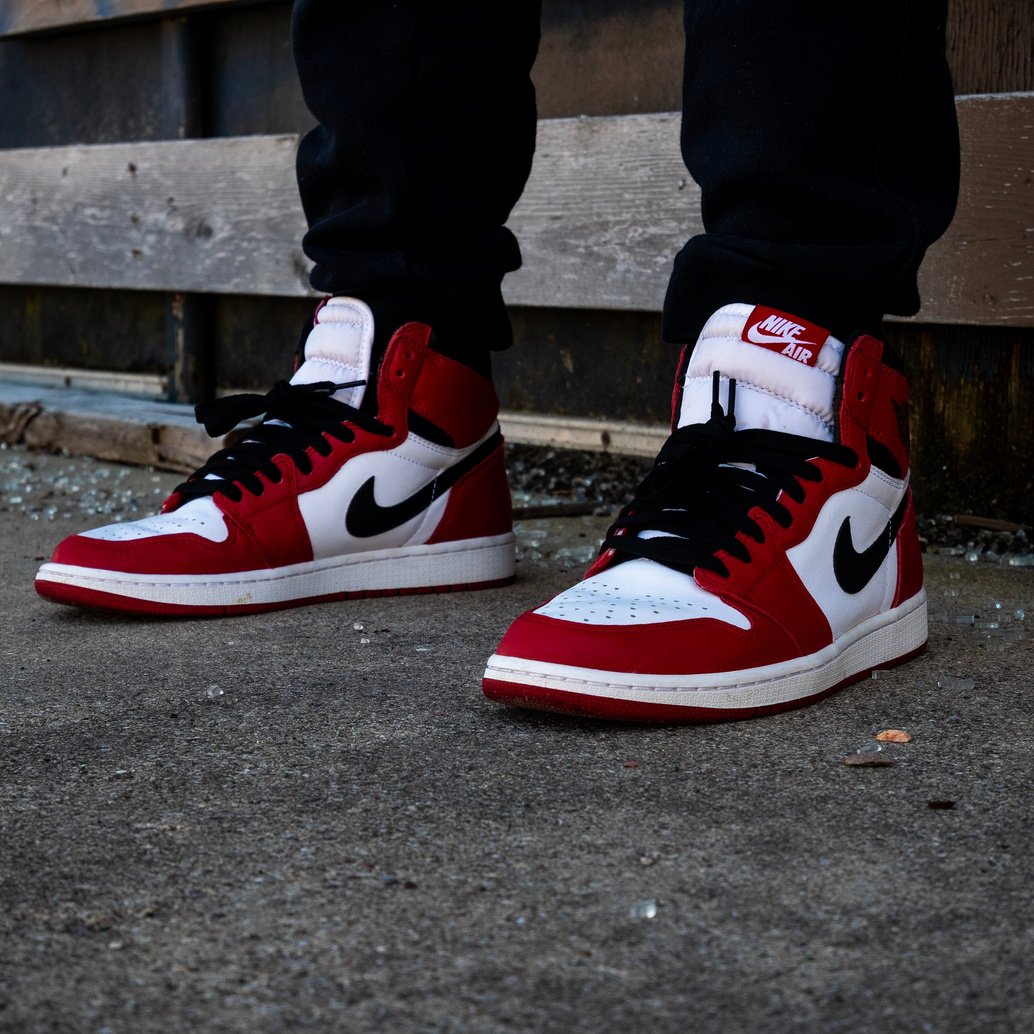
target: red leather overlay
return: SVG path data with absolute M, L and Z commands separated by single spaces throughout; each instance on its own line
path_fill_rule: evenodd
M 378 391 L 379 417 L 394 426 L 403 421 L 405 414 L 410 408 L 448 433 L 460 449 L 479 441 L 490 428 L 498 413 L 498 400 L 492 382 L 460 363 L 429 350 L 428 345 L 431 329 L 423 324 L 409 323 L 399 329 L 392 338 L 382 363 Z
M 706 569 L 697 571 L 696 580 L 700 585 L 747 615 L 759 627 L 769 624 L 778 629 L 782 638 L 795 644 L 788 656 L 810 655 L 832 643 L 832 631 L 824 614 L 805 587 L 787 557 L 784 546 L 779 540 L 776 523 L 763 511 L 756 509 L 750 515 L 761 527 L 766 536 L 764 544 L 744 538 L 751 551 L 752 561 L 747 564 L 723 553 L 721 557 L 729 570 L 728 578 Z M 770 663 L 767 644 L 763 643 L 748 652 L 741 660 L 741 668 Z
M 434 533 L 428 541 L 429 544 L 505 534 L 512 530 L 512 506 L 503 450 L 502 445 L 451 488 L 445 512 Z
M 274 484 L 263 475 L 258 475 L 264 486 L 263 492 L 258 496 L 245 491 L 240 502 L 235 503 L 222 495 L 216 496 L 216 504 L 226 515 L 228 524 L 236 526 L 242 538 L 249 538 L 267 561 L 265 566 L 278 567 L 311 561 L 313 554 L 307 531 L 298 506 L 298 472 L 293 462 L 285 457 L 277 457 L 277 465 L 283 475 L 282 481 Z M 316 451 L 309 450 L 311 456 Z
M 679 361 L 677 365 L 671 401 L 671 409 L 670 430 L 674 431 L 677 427 L 684 388 L 684 380 L 693 346 L 685 345 L 681 351 Z
M 225 542 L 217 543 L 193 534 L 172 534 L 125 542 L 115 542 L 79 535 L 65 539 L 55 549 L 51 559 L 55 563 L 112 571 L 141 574 L 189 574 L 229 573 L 237 571 L 266 568 L 266 560 L 259 547 L 250 537 L 241 534 L 236 525 L 231 525 L 230 532 Z
M 923 587 L 923 568 L 917 530 L 914 503 L 910 493 L 910 498 L 897 540 L 898 566 L 898 580 L 892 606 L 896 607 L 915 596 Z
M 497 649 L 498 654 L 545 662 L 617 672 L 673 675 L 731 671 L 787 660 L 800 654 L 795 642 L 773 623 L 760 617 L 746 630 L 707 617 L 689 621 L 605 626 L 562 621 L 528 611 L 512 625 Z
M 428 352 L 410 400 L 410 408 L 447 432 L 460 449 L 478 441 L 486 432 L 498 414 L 498 399 L 492 382 L 464 365 L 434 352 Z
M 903 375 L 882 363 L 883 344 L 871 336 L 862 336 L 855 343 L 846 358 L 840 412 L 841 436 L 845 443 L 865 454 L 865 434 L 877 441 L 891 452 L 903 473 L 909 469 L 908 440 L 908 412 L 909 396 L 907 380 Z M 852 423 L 865 432 L 858 440 L 849 440 Z

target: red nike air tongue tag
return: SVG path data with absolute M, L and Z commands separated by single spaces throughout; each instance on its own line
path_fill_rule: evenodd
M 756 306 L 745 323 L 741 338 L 746 343 L 760 346 L 779 353 L 802 364 L 815 367 L 819 352 L 829 335 L 829 330 L 790 314 L 764 306 Z

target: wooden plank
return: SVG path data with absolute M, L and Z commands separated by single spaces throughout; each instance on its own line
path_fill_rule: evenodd
M 526 263 L 504 285 L 508 301 L 515 304 L 658 310 L 661 305 L 672 258 L 687 237 L 702 231 L 698 189 L 687 177 L 677 152 L 678 119 L 674 114 L 609 118 L 548 121 L 540 125 L 540 140 L 533 177 L 510 223 L 521 241 Z M 920 277 L 924 307 L 917 320 L 932 322 L 1034 326 L 1034 97 L 1034 93 L 960 97 L 958 107 L 964 158 L 959 210 L 949 232 L 930 249 Z
M 0 151 L 0 279 L 2 283 L 293 296 L 308 295 L 308 262 L 298 246 L 305 226 L 294 184 L 294 135 Z M 700 231 L 699 192 L 680 164 L 677 114 L 544 120 L 532 179 L 510 223 L 522 242 L 526 264 L 504 284 L 507 301 L 519 305 L 655 311 L 660 307 L 672 256 L 687 236 Z M 1034 93 L 961 98 L 958 105 L 965 149 L 962 202 L 952 229 L 931 251 L 922 276 L 926 305 L 919 319 L 932 322 L 1034 326 L 1034 228 Z
M 958 106 L 963 153 L 959 204 L 955 218 L 945 237 L 931 248 L 920 272 L 920 292 L 924 302 L 918 320 L 930 323 L 967 323 L 1034 326 L 1034 93 L 1003 95 L 967 96 Z
M 199 460 L 221 446 L 209 438 L 194 419 L 191 407 L 92 391 L 38 386 L 22 383 L 5 383 L 0 379 L 0 440 L 52 451 L 60 450 L 73 455 L 88 455 L 107 460 L 155 466 L 163 469 L 190 472 L 200 465 Z
M 535 162 L 529 184 L 509 223 L 523 247 L 524 266 L 505 280 L 504 291 L 510 304 L 581 308 L 611 308 L 655 311 L 661 307 L 673 256 L 688 236 L 702 231 L 699 190 L 680 160 L 678 142 L 680 115 L 664 114 L 548 120 L 540 123 Z
M 655 457 L 669 435 L 671 427 L 661 424 L 645 424 L 622 421 L 556 416 L 547 414 L 502 411 L 498 417 L 505 440 L 512 443 L 591 452 L 606 452 L 622 455 Z
M 297 139 L 294 135 L 29 149 L 0 152 L 0 282 L 190 292 L 290 295 L 308 294 L 308 264 L 299 246 L 306 225 L 297 197 L 293 170 Z
M 129 19 L 188 13 L 218 7 L 238 6 L 264 0 L 0 0 L 0 38 L 41 32 L 81 28 Z
M 124 397 L 133 395 L 148 398 L 164 398 L 167 391 L 166 378 L 157 374 L 136 373 L 117 370 L 96 370 L 68 367 L 40 366 L 27 363 L 13 363 L 0 361 L 0 398 L 5 397 L 4 393 L 26 391 L 32 397 L 32 392 L 41 389 L 72 389 L 94 393 L 101 392 Z
M 200 136 L 202 131 L 201 64 L 199 29 L 191 19 L 180 16 L 166 19 L 161 23 L 161 75 L 163 104 L 161 138 L 181 140 Z M 177 292 L 168 296 L 166 303 L 167 366 L 170 372 L 167 397 L 170 402 L 198 402 L 209 395 L 214 386 L 206 374 L 214 370 L 214 360 L 205 354 L 204 325 L 205 300 L 202 296 Z
M 947 53 L 956 93 L 971 94 L 1034 90 L 1034 21 L 1030 0 L 967 0 L 963 2 L 949 4 L 947 27 Z
M 36 384 L 30 369 L 0 363 L 0 442 L 29 445 L 38 448 L 187 472 L 198 469 L 213 452 L 234 440 L 234 433 L 214 441 L 196 421 L 192 407 L 100 389 L 127 386 L 124 375 L 100 373 L 84 380 L 78 371 L 39 371 Z M 504 412 L 500 414 L 501 429 L 508 442 L 627 455 L 654 456 L 668 435 L 667 427 L 608 420 L 590 420 L 535 414 Z M 158 380 L 139 377 L 128 385 L 134 390 L 150 387 L 157 393 L 162 388 Z

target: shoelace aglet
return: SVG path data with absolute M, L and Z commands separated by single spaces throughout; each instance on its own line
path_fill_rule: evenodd
M 711 419 L 721 419 L 727 417 L 734 419 L 735 409 L 736 382 L 735 378 L 729 378 L 728 405 L 727 409 L 723 410 L 720 401 L 721 371 L 715 370 L 712 377 L 712 396 Z

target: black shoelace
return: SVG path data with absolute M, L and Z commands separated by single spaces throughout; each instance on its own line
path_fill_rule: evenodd
M 259 473 L 276 483 L 283 479 L 281 472 L 273 461 L 275 454 L 287 454 L 304 475 L 312 471 L 312 462 L 306 450 L 311 447 L 322 456 L 330 455 L 332 448 L 326 436 L 345 442 L 354 440 L 355 435 L 348 422 L 377 434 L 391 434 L 391 429 L 373 417 L 331 397 L 338 390 L 361 386 L 367 382 L 293 384 L 280 380 L 266 395 L 244 394 L 225 397 L 195 406 L 195 417 L 212 437 L 221 437 L 246 420 L 263 416 L 263 422 L 247 432 L 245 440 L 216 453 L 185 482 L 175 490 L 184 500 L 222 493 L 236 502 L 243 497 L 243 489 L 259 496 L 264 488 Z
M 811 461 L 821 457 L 852 468 L 859 461 L 856 452 L 845 446 L 781 432 L 755 429 L 735 430 L 735 380 L 729 380 L 728 413 L 719 404 L 720 373 L 714 372 L 711 415 L 706 423 L 683 426 L 672 433 L 660 450 L 654 466 L 609 530 L 600 550 L 614 549 L 621 559 L 646 558 L 687 573 L 698 567 L 728 576 L 728 567 L 715 555 L 722 551 L 747 563 L 751 558 L 749 549 L 736 535 L 742 532 L 759 543 L 765 542 L 763 530 L 748 514 L 759 506 L 785 528 L 791 524 L 791 513 L 777 498 L 782 491 L 799 504 L 805 497 L 804 481 L 821 482 L 822 471 Z M 660 533 L 646 539 L 638 534 L 645 531 Z

